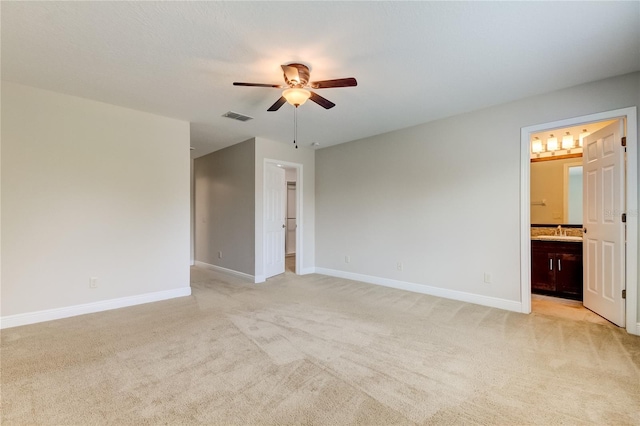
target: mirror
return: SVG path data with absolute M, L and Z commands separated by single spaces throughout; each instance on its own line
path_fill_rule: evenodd
M 532 162 L 530 170 L 530 188 L 531 206 L 530 210 L 531 224 L 569 224 L 582 225 L 582 158 L 566 158 L 556 160 Z
M 582 224 L 583 216 L 583 167 L 581 162 L 579 163 L 569 164 L 565 166 L 564 181 L 565 194 L 564 201 L 567 210 L 565 214 L 566 223 L 571 224 Z

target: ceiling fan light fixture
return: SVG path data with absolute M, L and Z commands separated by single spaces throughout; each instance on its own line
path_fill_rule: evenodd
M 283 91 L 282 96 L 286 99 L 288 103 L 297 107 L 304 104 L 311 96 L 311 92 L 307 90 L 298 88 L 291 88 Z

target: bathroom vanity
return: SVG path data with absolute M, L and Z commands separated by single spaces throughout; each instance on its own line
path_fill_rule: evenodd
M 533 293 L 550 295 L 569 299 L 582 300 L 583 296 L 583 271 L 582 240 L 563 237 L 543 236 L 545 237 L 531 237 L 531 284 Z

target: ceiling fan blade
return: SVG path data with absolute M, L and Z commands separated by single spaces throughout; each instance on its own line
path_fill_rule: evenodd
M 285 75 L 286 79 L 287 80 L 291 82 L 300 82 L 300 77 L 298 68 L 292 66 L 286 65 L 281 65 L 281 69 L 282 68 Z
M 311 95 L 309 99 L 314 102 L 326 109 L 334 108 L 335 104 L 334 103 L 319 95 L 311 91 Z
M 259 87 L 280 88 L 282 88 L 282 85 L 269 84 L 253 83 L 238 82 L 234 82 L 233 85 L 236 86 L 240 86 Z
M 343 78 L 339 79 L 335 79 L 311 82 L 310 86 L 315 89 L 330 88 L 346 87 L 350 87 L 357 86 L 357 82 L 355 78 Z
M 276 111 L 285 103 L 287 102 L 285 98 L 281 96 L 267 111 L 272 111 L 270 112 Z

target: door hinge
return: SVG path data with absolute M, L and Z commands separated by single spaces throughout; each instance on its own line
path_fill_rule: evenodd
M 622 221 L 622 223 L 626 223 L 627 219 L 626 213 L 622 213 L 621 219 Z
M 626 289 L 623 289 L 622 292 L 622 299 L 626 299 Z
M 623 147 L 626 147 L 627 146 L 626 141 L 626 136 L 621 138 L 621 143 Z

